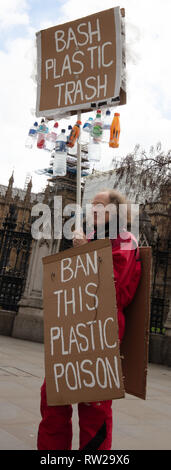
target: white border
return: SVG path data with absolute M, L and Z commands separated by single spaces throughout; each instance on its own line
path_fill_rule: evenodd
M 40 107 L 40 103 L 41 85 L 41 70 L 42 62 L 41 45 L 41 31 L 37 33 L 36 33 L 37 51 L 37 93 L 36 110 L 36 117 L 44 115 L 39 113 L 41 112 L 39 111 Z

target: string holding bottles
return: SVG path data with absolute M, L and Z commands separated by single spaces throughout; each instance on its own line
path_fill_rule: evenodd
M 74 173 L 77 171 L 77 141 L 83 146 L 86 146 L 87 150 L 87 155 L 82 163 L 82 176 L 86 176 L 90 167 L 89 162 L 100 162 L 101 158 L 102 148 L 101 144 L 108 144 L 110 148 L 119 148 L 120 128 L 120 114 L 115 112 L 113 118 L 111 116 L 111 111 L 108 109 L 102 119 L 102 114 L 101 109 L 98 109 L 95 117 L 89 117 L 81 128 L 82 123 L 79 119 L 73 126 L 69 125 L 67 131 L 63 129 L 59 132 L 59 122 L 54 122 L 53 127 L 49 128 L 49 121 L 43 118 L 39 125 L 37 120 L 29 130 L 27 139 L 25 144 L 28 149 L 32 149 L 36 145 L 38 149 L 47 151 L 51 153 L 50 166 L 42 170 L 37 170 L 36 173 L 56 176 L 65 176 L 68 171 Z

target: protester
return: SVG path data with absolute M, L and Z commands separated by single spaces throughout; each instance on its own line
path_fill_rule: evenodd
M 102 233 L 105 237 L 109 237 L 109 233 L 111 228 L 110 224 L 117 222 L 116 233 L 116 237 L 111 239 L 112 254 L 117 307 L 119 334 L 119 340 L 122 341 L 125 330 L 125 320 L 124 309 L 132 300 L 135 294 L 141 275 L 141 265 L 139 257 L 139 250 L 137 242 L 133 234 L 127 230 L 130 225 L 130 206 L 125 197 L 115 190 L 107 190 L 97 194 L 94 198 L 92 202 L 94 221 L 94 229 L 87 238 L 83 231 L 79 233 L 75 231 L 73 237 L 73 246 L 78 247 L 97 239 Z M 80 433 L 80 450 L 110 450 L 112 443 L 112 400 L 87 403 L 79 403 L 78 406 Z M 72 405 L 56 406 L 48 406 L 46 398 L 46 384 L 45 379 L 41 389 L 41 409 L 42 419 L 39 426 L 38 437 L 38 450 L 70 450 L 72 445 Z M 117 217 L 113 217 L 107 209 L 109 204 L 113 206 Z M 123 209 L 125 203 L 127 208 L 127 227 Z M 98 211 L 99 207 L 104 209 L 104 211 Z M 119 233 L 119 220 L 121 229 Z

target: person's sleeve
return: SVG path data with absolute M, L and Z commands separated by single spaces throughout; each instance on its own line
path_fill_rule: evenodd
M 113 262 L 114 276 L 114 280 L 115 284 L 117 305 L 119 309 L 122 309 L 128 305 L 132 300 L 134 296 L 141 277 L 141 263 L 139 259 L 139 248 L 131 250 L 122 250 L 118 247 L 112 250 Z

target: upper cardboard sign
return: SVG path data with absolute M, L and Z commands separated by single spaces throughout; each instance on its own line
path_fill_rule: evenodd
M 88 402 L 113 399 L 123 397 L 124 393 L 118 336 L 117 312 L 113 274 L 113 268 L 111 244 L 110 240 L 98 240 L 77 248 L 72 248 L 63 252 L 43 258 L 44 272 L 43 290 L 44 314 L 45 358 L 45 368 L 47 395 L 48 405 L 61 405 L 82 402 Z
M 123 94 L 121 90 L 122 52 L 121 16 L 122 13 L 119 6 L 62 25 L 58 25 L 41 31 L 37 33 L 37 97 L 36 116 L 43 116 L 51 118 L 65 113 L 90 110 L 97 106 L 104 104 L 111 106 L 122 101 L 124 105 Z

